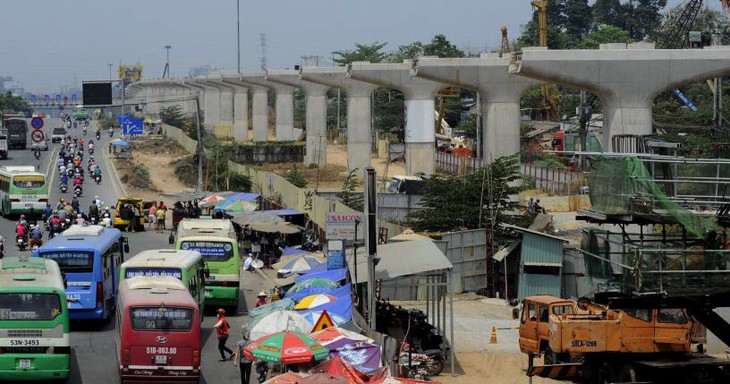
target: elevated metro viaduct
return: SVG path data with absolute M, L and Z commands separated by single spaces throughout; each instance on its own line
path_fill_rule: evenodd
M 593 92 L 602 99 L 604 111 L 604 148 L 610 151 L 611 136 L 621 134 L 648 134 L 652 132 L 651 107 L 656 94 L 677 86 L 730 73 L 730 49 L 724 46 L 692 50 L 656 50 L 651 43 L 602 45 L 600 50 L 552 50 L 529 48 L 509 58 L 499 58 L 486 53 L 478 58 L 420 58 L 409 62 L 390 64 L 352 63 L 347 67 L 305 67 L 299 70 L 270 70 L 265 73 L 222 74 L 207 77 L 166 80 L 144 80 L 129 86 L 139 102 L 166 97 L 177 86 L 182 86 L 199 95 L 206 125 L 232 124 L 233 136 L 238 142 L 247 140 L 248 91 L 252 90 L 253 108 L 253 141 L 268 141 L 266 92 L 272 88 L 276 94 L 276 140 L 293 140 L 293 90 L 301 88 L 307 97 L 307 162 L 321 166 L 326 165 L 326 108 L 321 107 L 328 88 L 343 88 L 347 96 L 348 166 L 350 170 L 369 166 L 372 136 L 371 94 L 379 85 L 397 89 L 404 93 L 409 116 L 406 123 L 406 156 L 408 173 L 432 173 L 434 155 L 432 114 L 434 93 L 449 85 L 477 90 L 482 98 L 484 158 L 490 160 L 519 152 L 519 99 L 524 92 L 545 82 L 557 83 Z

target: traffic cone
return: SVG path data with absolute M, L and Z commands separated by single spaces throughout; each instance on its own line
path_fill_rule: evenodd
M 493 326 L 492 329 L 491 333 L 490 344 L 497 344 L 497 337 L 496 326 Z

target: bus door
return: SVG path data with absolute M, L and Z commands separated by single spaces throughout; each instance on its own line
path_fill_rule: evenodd
M 191 307 L 169 306 L 144 306 L 132 307 L 128 313 L 130 326 L 123 329 L 121 337 L 123 346 L 128 346 L 129 365 L 134 366 L 138 369 L 151 370 L 153 375 L 183 377 L 189 377 L 193 375 L 193 370 L 199 369 L 200 361 L 200 323 L 197 318 L 196 309 Z M 127 351 L 122 351 L 123 356 Z

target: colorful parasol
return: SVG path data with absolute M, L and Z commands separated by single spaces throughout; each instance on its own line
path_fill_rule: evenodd
M 307 336 L 303 333 L 285 331 L 265 336 L 255 340 L 247 345 L 244 349 L 244 353 L 247 358 L 275 363 L 289 364 L 308 363 L 314 360 L 324 360 L 328 358 L 329 354 L 329 350 Z
M 329 303 L 337 299 L 337 297 L 327 294 L 314 294 L 305 297 L 297 303 L 294 309 L 297 310 L 304 310 L 316 307 L 325 304 Z
M 295 284 L 287 293 L 289 294 L 298 292 L 307 288 L 314 287 L 319 287 L 334 288 L 338 287 L 338 283 L 334 281 L 329 279 L 319 278 L 313 278 L 295 283 Z
M 357 340 L 365 341 L 369 343 L 373 343 L 374 341 L 366 336 L 360 334 L 343 328 L 337 327 L 329 327 L 325 329 L 311 334 L 310 337 L 314 340 L 324 344 L 328 343 L 328 342 L 340 337 L 345 337 L 350 339 Z
M 242 328 L 249 333 L 249 340 L 255 340 L 269 334 L 285 331 L 293 331 L 307 333 L 311 331 L 313 324 L 300 314 L 290 310 L 278 309 L 270 313 L 257 319 L 253 319 L 245 324 Z

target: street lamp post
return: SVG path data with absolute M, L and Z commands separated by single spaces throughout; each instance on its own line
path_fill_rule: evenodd
M 109 68 L 109 79 L 111 82 L 112 78 L 112 70 L 113 64 L 109 63 L 111 64 L 108 64 Z
M 240 41 L 240 0 L 237 0 L 237 70 L 239 75 L 241 72 L 241 57 L 240 50 L 241 46 Z

